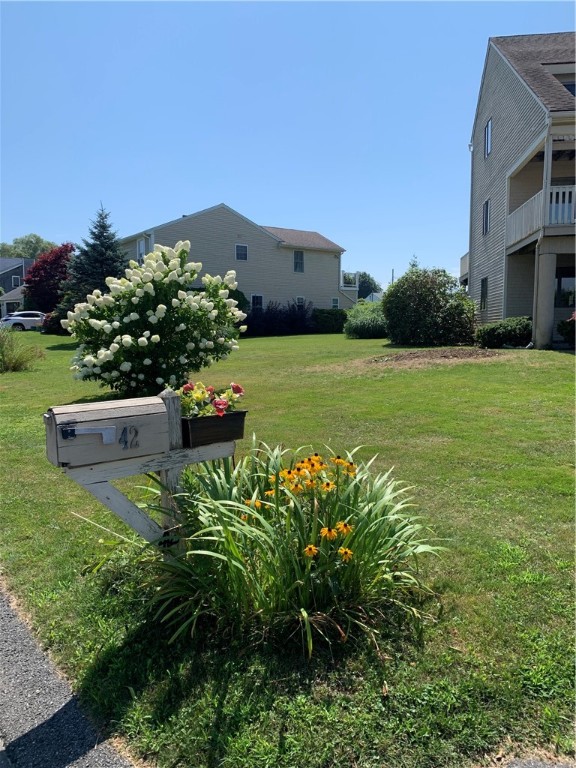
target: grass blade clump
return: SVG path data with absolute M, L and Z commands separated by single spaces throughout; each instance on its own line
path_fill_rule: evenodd
M 195 629 L 199 617 L 208 615 L 221 626 L 245 632 L 257 628 L 259 633 L 292 636 L 299 630 L 309 655 L 313 652 L 313 637 L 344 641 L 363 630 L 373 635 L 384 620 L 408 620 L 418 632 L 423 618 L 421 603 L 428 591 L 418 573 L 418 558 L 437 551 L 423 525 L 411 514 L 407 488 L 390 477 L 390 473 L 372 474 L 370 462 L 355 464 L 352 453 L 324 457 L 317 453 L 305 454 L 254 442 L 251 452 L 234 466 L 230 459 L 205 464 L 193 473 L 185 471 L 182 481 L 183 492 L 174 498 L 183 523 L 180 554 L 159 564 L 156 598 L 161 618 L 175 625 L 174 637 Z
M 26 371 L 31 369 L 36 361 L 44 357 L 44 352 L 40 348 L 28 344 L 22 338 L 20 334 L 9 328 L 0 328 L 0 373 Z

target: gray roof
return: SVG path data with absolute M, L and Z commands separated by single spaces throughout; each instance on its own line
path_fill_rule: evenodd
M 26 270 L 34 261 L 34 259 L 22 258 L 0 257 L 0 273 L 24 266 Z
M 278 238 L 286 245 L 298 248 L 308 249 L 329 250 L 335 250 L 343 253 L 345 249 L 316 232 L 264 226 L 260 227 Z
M 576 58 L 575 53 L 576 41 L 573 32 L 494 37 L 490 38 L 490 42 L 499 50 L 529 87 L 549 111 L 575 111 L 575 97 L 558 81 L 554 75 L 542 65 L 547 64 L 565 64 L 574 63 Z

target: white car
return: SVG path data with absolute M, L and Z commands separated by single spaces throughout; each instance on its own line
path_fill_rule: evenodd
M 7 328 L 11 328 L 18 331 L 29 330 L 35 328 L 41 328 L 43 322 L 45 317 L 44 313 L 37 311 L 17 311 L 4 316 L 0 321 L 0 327 Z

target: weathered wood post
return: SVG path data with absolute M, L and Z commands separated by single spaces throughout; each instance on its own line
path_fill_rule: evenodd
M 160 470 L 158 474 L 163 487 L 161 495 L 161 503 L 164 510 L 173 510 L 174 514 L 165 513 L 162 521 L 164 529 L 174 528 L 176 521 L 176 511 L 173 498 L 173 494 L 178 492 L 180 479 L 183 467 L 179 466 L 173 468 Z M 169 446 L 170 451 L 181 449 L 183 445 L 182 436 L 181 409 L 180 396 L 171 390 L 164 390 L 159 396 L 164 402 L 167 414 Z

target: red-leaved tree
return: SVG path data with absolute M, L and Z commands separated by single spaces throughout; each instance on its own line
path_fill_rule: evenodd
M 68 275 L 68 263 L 76 247 L 71 243 L 65 243 L 41 254 L 27 272 L 25 278 L 24 296 L 26 301 L 26 306 L 47 313 L 54 310 L 60 299 L 61 285 Z

